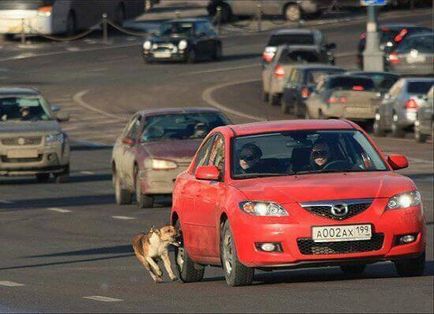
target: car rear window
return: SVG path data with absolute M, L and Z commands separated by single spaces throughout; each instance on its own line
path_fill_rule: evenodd
M 314 51 L 310 51 L 298 50 L 289 51 L 285 50 L 287 51 L 282 52 L 281 57 L 280 55 L 279 63 L 283 64 L 300 63 L 310 63 L 319 62 L 319 57 L 318 53 Z
M 417 36 L 409 37 L 405 40 L 397 47 L 396 51 L 399 53 L 408 53 L 412 51 L 412 50 L 416 50 L 421 53 L 433 54 L 434 52 L 434 36 L 432 35 L 429 35 L 425 36 Z
M 427 94 L 431 87 L 434 86 L 434 79 L 433 81 L 421 82 L 409 82 L 408 85 L 408 93 L 412 94 L 416 94 L 420 95 L 423 94 Z
M 371 91 L 375 89 L 374 82 L 369 78 L 354 77 L 346 76 L 336 77 L 330 79 L 327 85 L 327 89 L 349 90 L 362 91 Z
M 313 45 L 314 43 L 314 36 L 311 34 L 282 34 L 278 35 L 272 35 L 269 40 L 268 45 L 269 46 L 290 45 Z
M 310 70 L 306 72 L 305 81 L 306 84 L 317 84 L 325 78 L 326 76 L 345 72 L 344 70 L 338 69 L 328 69 L 326 70 Z

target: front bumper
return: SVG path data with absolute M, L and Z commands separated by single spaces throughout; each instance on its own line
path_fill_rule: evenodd
M 22 147 L 16 146 L 10 146 L 0 145 L 0 175 L 11 176 L 26 175 L 30 175 L 42 173 L 60 173 L 69 165 L 70 153 L 70 148 L 67 139 L 65 142 L 51 145 L 26 146 Z
M 388 202 L 384 199 L 377 199 L 367 210 L 355 216 L 342 221 L 338 221 L 313 215 L 301 208 L 297 210 L 300 215 L 292 215 L 288 217 L 256 217 L 241 213 L 231 221 L 231 227 L 234 234 L 238 257 L 241 263 L 249 267 L 269 268 L 292 267 L 305 264 L 339 264 L 356 261 L 365 262 L 370 262 L 382 260 L 395 260 L 403 257 L 420 255 L 425 249 L 425 227 L 424 218 L 420 207 L 397 210 L 383 210 Z M 338 242 L 312 243 L 312 226 L 321 226 L 348 225 L 351 224 L 371 224 L 373 236 L 372 240 Z M 255 243 L 276 242 L 281 244 L 282 252 L 264 252 L 257 249 Z M 400 235 L 415 234 L 417 240 L 408 244 L 398 244 L 397 240 Z
M 149 51 L 144 51 L 143 54 L 143 58 L 147 61 L 186 61 L 188 57 L 188 50 L 182 51 L 177 50 L 176 52 L 170 51 L 166 51 L 162 54 L 157 54 L 159 53 L 151 50 Z

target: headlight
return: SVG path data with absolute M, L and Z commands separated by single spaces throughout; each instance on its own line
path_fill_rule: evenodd
M 188 44 L 189 43 L 185 40 L 181 40 L 178 45 L 178 48 L 181 50 L 183 50 L 187 48 Z
M 244 201 L 246 202 L 241 202 L 239 205 L 241 210 L 249 214 L 257 216 L 288 216 L 287 212 L 283 207 L 276 203 L 272 202 Z
M 175 162 L 169 161 L 168 160 L 152 159 L 151 164 L 152 169 L 157 170 L 161 170 L 176 169 L 178 166 Z
M 407 192 L 396 195 L 390 198 L 388 202 L 387 207 L 389 209 L 401 209 L 420 205 L 421 203 L 421 196 L 419 192 L 417 191 L 410 191 L 412 192 Z
M 146 50 L 150 50 L 152 46 L 152 45 L 151 41 L 147 40 L 149 41 L 145 41 L 143 45 L 143 48 Z
M 65 137 L 63 133 L 55 133 L 57 134 L 52 134 L 46 135 L 45 139 L 45 143 L 47 144 L 62 143 L 65 141 Z

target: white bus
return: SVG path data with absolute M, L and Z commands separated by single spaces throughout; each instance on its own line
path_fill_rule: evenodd
M 24 33 L 31 34 L 39 33 L 48 35 L 64 33 L 70 35 L 77 33 L 79 31 L 88 29 L 98 23 L 101 19 L 103 13 L 107 13 L 109 20 L 121 25 L 124 20 L 136 17 L 144 12 L 146 4 L 151 1 L 151 3 L 158 2 L 158 0 L 57 0 L 0 0 L 0 34 L 10 35 L 22 33 L 24 24 Z

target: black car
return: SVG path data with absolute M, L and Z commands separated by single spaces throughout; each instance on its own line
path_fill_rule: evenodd
M 395 48 L 406 36 L 418 33 L 432 32 L 432 29 L 425 27 L 407 24 L 385 24 L 380 26 L 380 31 L 381 35 L 380 42 L 380 49 L 384 51 L 385 55 L 385 61 L 387 58 L 389 53 L 395 49 Z M 365 50 L 366 40 L 366 34 L 364 31 L 360 36 L 358 47 L 357 62 L 360 69 L 363 69 L 363 51 Z
M 315 87 L 321 79 L 328 75 L 335 74 L 339 74 L 345 72 L 345 70 L 341 68 L 333 66 L 320 64 L 314 65 L 300 65 L 293 67 L 289 75 L 288 81 L 285 85 L 281 102 L 281 107 L 282 113 L 291 113 L 298 117 L 305 117 L 305 107 L 306 109 L 305 100 L 308 98 Z
M 162 23 L 160 27 L 159 32 L 146 40 L 143 45 L 143 55 L 145 63 L 156 61 L 164 61 L 168 60 L 177 61 L 185 61 L 191 63 L 201 59 L 208 59 L 219 60 L 222 56 L 222 43 L 212 25 L 207 19 L 200 19 L 190 18 L 188 19 L 178 19 Z

